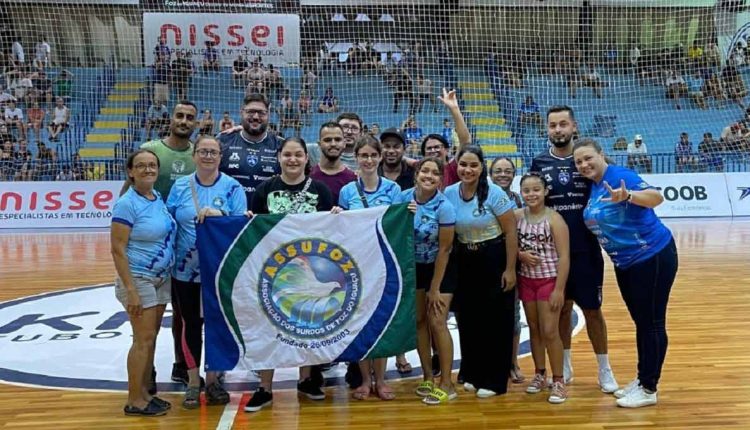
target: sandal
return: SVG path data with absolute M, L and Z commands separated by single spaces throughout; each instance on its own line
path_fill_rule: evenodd
M 411 365 L 408 361 L 403 363 L 398 363 L 400 362 L 396 361 L 396 368 L 399 374 L 402 375 L 407 375 L 412 373 L 413 369 Z
M 520 367 L 514 367 L 510 370 L 510 374 L 511 382 L 515 384 L 519 384 L 525 381 L 526 379 L 522 372 L 521 371 Z
M 422 381 L 415 390 L 416 395 L 420 397 L 425 397 L 430 395 L 435 387 L 434 388 L 434 383 L 431 381 Z
M 183 408 L 188 409 L 195 409 L 200 407 L 200 387 L 190 387 L 190 386 L 186 389 L 184 399 L 182 403 Z
M 359 387 L 352 393 L 352 397 L 357 400 L 364 400 L 368 399 L 372 391 L 372 387 L 363 384 Z
M 206 388 L 206 405 L 222 405 L 226 404 L 230 402 L 230 395 L 217 381 Z
M 376 384 L 375 388 L 375 392 L 378 397 L 382 400 L 387 401 L 395 399 L 396 395 L 392 388 L 387 385 L 381 386 Z
M 143 408 L 139 408 L 135 406 L 130 405 L 126 405 L 123 409 L 124 414 L 128 416 L 141 416 L 148 417 L 161 416 L 166 414 L 168 410 L 158 407 L 154 402 L 150 402 Z
M 437 387 L 435 387 L 431 393 L 421 401 L 428 405 L 439 405 L 455 399 L 458 397 L 457 392 L 453 391 L 449 393 Z
M 157 406 L 166 410 L 170 410 L 171 408 L 171 403 L 158 397 L 154 396 L 153 398 L 152 396 L 151 402 L 155 403 Z

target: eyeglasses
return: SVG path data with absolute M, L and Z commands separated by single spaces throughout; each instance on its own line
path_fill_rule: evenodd
M 357 157 L 358 158 L 362 160 L 377 160 L 380 156 L 380 154 L 358 154 Z
M 217 158 L 221 153 L 220 151 L 216 150 L 199 149 L 195 152 L 201 157 L 208 158 Z
M 158 164 L 156 163 L 140 163 L 133 166 L 136 170 L 140 170 L 142 171 L 147 169 L 156 170 L 159 168 Z
M 246 109 L 244 109 L 243 112 L 246 115 L 252 117 L 256 115 L 261 116 L 259 117 L 264 117 L 268 115 L 268 111 L 266 110 Z

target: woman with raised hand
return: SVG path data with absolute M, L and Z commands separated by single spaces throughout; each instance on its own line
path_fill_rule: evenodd
M 477 397 L 483 398 L 505 393 L 507 389 L 508 377 L 512 364 L 512 352 L 514 325 L 514 308 L 516 276 L 516 261 L 518 249 L 515 217 L 512 210 L 517 206 L 499 186 L 488 182 L 487 168 L 481 148 L 477 146 L 466 146 L 460 150 L 457 156 L 459 182 L 446 188 L 445 195 L 456 209 L 455 231 L 457 240 L 449 261 L 448 279 L 457 283 L 454 295 L 455 309 L 459 313 L 458 324 L 462 358 L 461 371 L 465 382 L 464 387 L 467 391 L 476 391 Z
M 645 181 L 633 170 L 609 164 L 599 143 L 592 139 L 581 139 L 574 144 L 573 153 L 576 166 L 581 175 L 593 181 L 590 197 L 583 213 L 586 225 L 597 237 L 600 244 L 613 261 L 616 278 L 622 297 L 635 324 L 638 356 L 638 371 L 636 379 L 622 389 L 615 391 L 618 406 L 632 408 L 657 404 L 657 386 L 667 351 L 666 313 L 670 293 L 678 268 L 678 255 L 673 235 L 654 212 L 654 208 L 664 201 L 659 191 Z
M 252 214 L 297 214 L 323 211 L 340 212 L 340 208 L 334 205 L 330 191 L 324 183 L 309 177 L 310 167 L 307 145 L 303 139 L 298 137 L 291 137 L 284 140 L 279 147 L 277 156 L 282 174 L 273 177 L 260 184 L 253 195 L 251 206 Z M 272 382 L 274 373 L 273 369 L 260 370 L 260 384 L 243 410 L 253 413 L 272 403 Z M 321 388 L 320 383 L 311 377 L 311 366 L 300 367 L 300 378 L 297 385 L 298 393 L 312 400 L 325 400 L 325 394 Z
M 182 406 L 187 409 L 194 409 L 200 407 L 200 378 L 199 374 L 203 345 L 202 339 L 203 325 L 201 306 L 201 278 L 196 240 L 196 225 L 203 222 L 206 217 L 229 215 L 242 215 L 246 212 L 247 204 L 243 187 L 233 178 L 218 171 L 221 158 L 221 149 L 217 139 L 208 135 L 204 135 L 195 142 L 193 149 L 193 160 L 197 169 L 193 174 L 181 177 L 174 183 L 167 200 L 167 208 L 177 221 L 176 262 L 172 277 L 173 285 L 181 311 L 183 326 L 181 338 L 188 376 L 188 382 Z M 206 373 L 206 405 L 222 405 L 229 402 L 229 394 L 218 381 L 218 373 L 210 371 Z
M 397 183 L 378 175 L 378 168 L 382 155 L 382 147 L 380 141 L 368 134 L 359 138 L 355 143 L 354 152 L 358 167 L 359 178 L 355 181 L 349 183 L 342 188 L 339 195 L 339 205 L 343 210 L 357 209 L 394 204 L 400 201 L 400 188 Z M 364 360 L 360 362 L 360 366 L 362 377 L 362 385 L 354 390 L 353 397 L 358 400 L 365 400 L 373 393 L 383 400 L 391 400 L 395 398 L 395 394 L 391 387 L 386 384 L 385 377 L 387 358 L 378 358 L 371 360 Z M 375 381 L 371 380 L 374 372 Z
M 152 372 L 156 339 L 166 305 L 170 300 L 170 271 L 174 263 L 173 247 L 176 225 L 158 192 L 153 188 L 159 171 L 159 159 L 151 150 L 140 150 L 134 151 L 127 159 L 126 170 L 132 185 L 116 202 L 113 209 L 111 228 L 111 251 L 117 274 L 115 285 L 115 294 L 126 310 L 132 327 L 133 341 L 127 358 L 128 380 L 128 398 L 124 411 L 125 415 L 144 416 L 163 416 L 171 407 L 170 403 L 147 393 Z
M 423 402 L 430 405 L 437 405 L 456 399 L 457 395 L 451 379 L 451 371 L 453 352 L 453 342 L 447 326 L 447 316 L 456 283 L 444 283 L 443 280 L 454 239 L 455 209 L 440 190 L 443 173 L 443 161 L 435 157 L 427 157 L 416 164 L 415 186 L 401 193 L 401 201 L 410 202 L 409 208 L 414 212 L 414 235 L 416 270 L 416 301 L 417 347 L 423 373 L 423 380 L 415 390 L 417 395 L 423 397 Z M 434 342 L 438 355 L 447 359 L 441 361 L 440 383 L 435 386 L 432 367 L 431 346 Z

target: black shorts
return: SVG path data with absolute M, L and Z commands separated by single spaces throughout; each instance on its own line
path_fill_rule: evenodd
M 416 263 L 416 290 L 425 290 L 427 293 L 430 289 L 435 267 L 435 263 Z M 445 294 L 453 294 L 456 283 L 451 280 L 448 273 L 449 268 L 446 268 L 446 272 L 440 286 L 440 293 Z
M 585 252 L 571 253 L 570 269 L 566 287 L 565 295 L 567 300 L 574 300 L 577 305 L 585 310 L 596 310 L 601 308 L 602 304 L 602 289 L 604 274 L 604 263 L 601 251 L 595 252 Z

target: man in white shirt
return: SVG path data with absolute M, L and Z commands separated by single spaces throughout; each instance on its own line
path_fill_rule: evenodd
M 674 71 L 668 71 L 669 75 L 665 82 L 665 85 L 667 94 L 667 98 L 673 99 L 677 110 L 681 109 L 679 101 L 682 94 L 687 94 L 687 86 L 685 80 L 679 74 Z
M 51 51 L 50 45 L 47 42 L 45 36 L 42 36 L 40 42 L 36 46 L 36 53 L 34 61 L 34 66 L 38 69 L 48 69 Z
M 11 53 L 12 51 L 11 59 L 14 65 L 19 69 L 23 69 L 25 62 L 25 53 L 22 45 L 19 39 L 16 39 L 12 44 Z
M 16 128 L 20 131 L 21 137 L 22 139 L 26 139 L 26 132 L 25 125 L 23 119 L 23 114 L 21 109 L 17 107 L 15 101 L 10 101 L 8 105 L 5 109 L 4 114 L 5 122 L 9 129 Z
M 628 162 L 627 160 L 628 168 L 636 170 L 643 165 L 646 173 L 651 173 L 652 167 L 650 157 L 646 154 L 648 153 L 647 148 L 640 134 L 634 136 L 634 141 L 627 146 Z

